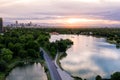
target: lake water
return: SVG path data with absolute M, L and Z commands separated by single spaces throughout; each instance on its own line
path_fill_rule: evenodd
M 44 71 L 44 69 L 41 65 L 40 63 L 33 63 L 35 64 L 31 64 L 20 67 L 17 67 L 11 71 L 9 75 L 7 76 L 6 80 L 47 80 L 47 77 Z
M 51 35 L 51 39 L 50 40 L 51 42 L 56 40 L 63 39 L 69 39 L 73 41 L 75 43 L 66 51 L 67 55 L 67 56 L 61 60 L 60 60 L 62 68 L 69 73 L 74 76 L 77 76 L 83 78 L 83 79 L 94 80 L 97 75 L 101 75 L 104 78 L 110 78 L 110 75 L 115 72 L 118 71 L 120 71 L 120 49 L 117 49 L 115 45 L 110 43 L 106 42 L 106 39 L 102 38 L 98 38 L 90 36 L 79 35 Z

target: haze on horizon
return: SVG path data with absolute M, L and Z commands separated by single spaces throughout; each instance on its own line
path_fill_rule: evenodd
M 120 25 L 120 0 L 0 0 L 0 17 L 3 17 L 5 23 L 4 24 L 8 23 L 12 23 L 16 21 L 17 20 L 22 23 L 23 22 L 27 22 L 31 21 L 34 23 L 44 24 L 54 26 L 69 26 L 67 27 L 76 26 L 80 26 L 78 27 L 85 26 L 91 26 L 106 27 L 104 26 L 111 27 L 119 27 Z

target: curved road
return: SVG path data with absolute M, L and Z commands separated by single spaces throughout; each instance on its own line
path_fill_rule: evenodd
M 57 70 L 57 68 L 52 60 L 44 50 L 45 49 L 40 48 L 40 50 L 43 54 L 43 56 L 45 60 L 47 65 L 50 72 L 50 73 L 52 80 L 62 80 L 62 79 L 59 74 Z

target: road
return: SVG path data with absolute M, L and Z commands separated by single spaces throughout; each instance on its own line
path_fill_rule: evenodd
M 44 50 L 45 49 L 40 48 L 40 52 L 41 50 L 43 52 L 43 56 L 45 60 L 47 65 L 50 72 L 50 73 L 52 80 L 62 80 L 62 79 L 59 74 L 57 70 L 57 68 L 52 60 Z

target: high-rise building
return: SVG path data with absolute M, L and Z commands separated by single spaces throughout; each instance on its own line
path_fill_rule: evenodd
M 17 28 L 18 26 L 18 22 L 17 20 L 15 25 L 16 25 Z
M 1 17 L 0 19 L 0 32 L 2 32 L 3 25 L 3 21 Z

